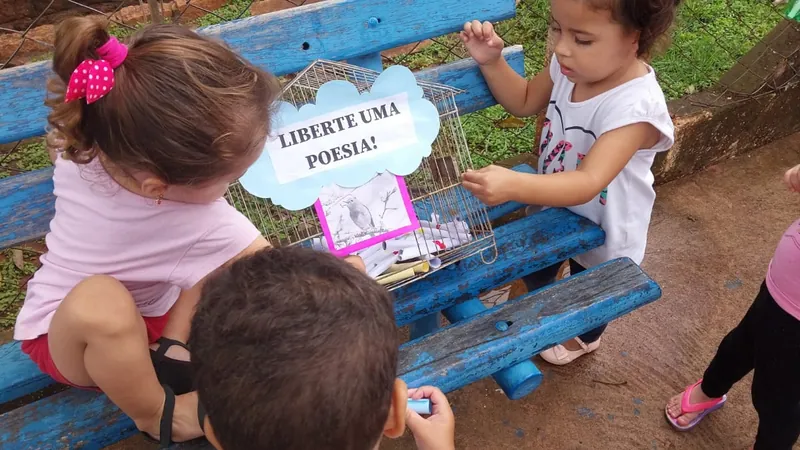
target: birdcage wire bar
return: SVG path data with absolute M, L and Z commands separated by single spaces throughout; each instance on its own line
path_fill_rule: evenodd
M 489 263 L 496 257 L 495 241 L 488 213 L 485 207 L 459 184 L 461 173 L 473 167 L 465 135 L 461 123 L 455 98 L 460 90 L 434 83 L 418 81 L 424 96 L 438 109 L 440 120 L 440 133 L 432 145 L 431 156 L 424 158 L 418 170 L 404 178 L 419 220 L 430 221 L 436 214 L 439 224 L 460 220 L 469 228 L 471 241 L 442 250 L 415 235 L 420 254 L 433 255 L 441 262 L 440 269 L 471 256 L 481 254 L 484 262 Z M 253 222 L 274 246 L 298 245 L 311 246 L 312 240 L 323 236 L 321 225 L 313 206 L 297 211 L 289 211 L 273 204 L 270 200 L 256 197 L 248 193 L 238 182 L 229 187 L 227 199 Z M 380 74 L 375 71 L 344 63 L 319 60 L 292 78 L 284 87 L 281 99 L 297 107 L 314 102 L 319 88 L 327 82 L 338 80 L 350 82 L 361 92 L 367 92 Z M 393 290 L 426 276 L 434 271 L 430 271 L 411 278 L 385 285 L 388 289 Z

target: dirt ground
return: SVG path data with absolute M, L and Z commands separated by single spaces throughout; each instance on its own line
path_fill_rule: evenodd
M 596 353 L 561 368 L 536 360 L 545 377 L 541 387 L 525 399 L 510 402 L 488 379 L 449 395 L 456 413 L 456 443 L 459 450 L 542 449 L 552 450 L 617 449 L 717 449 L 734 450 L 751 448 L 758 420 L 750 399 L 751 375 L 735 386 L 725 407 L 705 419 L 694 431 L 682 434 L 673 431 L 663 416 L 665 401 L 701 376 L 723 336 L 739 322 L 758 290 L 780 234 L 800 215 L 800 195 L 788 193 L 781 180 L 786 169 L 800 162 L 800 135 L 794 135 L 735 160 L 730 160 L 691 177 L 657 187 L 658 197 L 651 225 L 648 252 L 642 267 L 663 287 L 662 299 L 612 323 L 604 337 L 603 344 Z M 382 449 L 403 450 L 415 448 L 407 435 L 403 440 L 385 444 Z
M 613 323 L 604 337 L 603 345 L 595 354 L 558 369 L 536 359 L 546 378 L 540 388 L 525 399 L 510 402 L 490 379 L 475 384 L 449 395 L 456 415 L 457 448 L 461 450 L 544 449 L 552 450 L 615 449 L 747 449 L 754 439 L 756 418 L 749 396 L 750 375 L 732 389 L 727 407 L 711 415 L 691 433 L 681 434 L 673 431 L 664 419 L 665 400 L 699 378 L 722 338 L 740 319 L 756 294 L 779 236 L 800 213 L 800 195 L 790 194 L 781 182 L 785 169 L 800 162 L 800 135 L 795 135 L 738 159 L 728 161 L 689 178 L 659 187 L 644 269 L 663 286 L 663 298 Z M 383 443 L 383 450 L 405 450 L 415 448 L 409 435 L 401 440 Z M 129 450 L 151 448 L 137 437 L 112 448 Z

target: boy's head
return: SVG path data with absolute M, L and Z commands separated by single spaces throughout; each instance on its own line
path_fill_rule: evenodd
M 298 247 L 262 250 L 234 263 L 211 278 L 205 286 L 193 320 L 189 343 L 200 399 L 207 411 L 206 434 L 217 448 L 227 450 L 253 449 L 314 450 L 370 450 L 376 446 L 382 433 L 394 438 L 403 433 L 407 392 L 402 381 L 396 380 L 398 341 L 391 296 L 385 289 L 352 266 L 328 254 Z

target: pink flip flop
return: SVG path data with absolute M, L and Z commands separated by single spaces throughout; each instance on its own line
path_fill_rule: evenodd
M 689 423 L 685 426 L 680 425 L 675 418 L 671 417 L 667 407 L 665 407 L 665 414 L 667 419 L 674 428 L 680 431 L 687 431 L 693 428 L 708 414 L 722 407 L 727 400 L 726 394 L 723 397 L 705 402 L 692 404 L 688 401 L 694 388 L 701 384 L 702 379 L 687 387 L 682 395 L 681 402 L 681 415 L 689 413 L 702 412 Z

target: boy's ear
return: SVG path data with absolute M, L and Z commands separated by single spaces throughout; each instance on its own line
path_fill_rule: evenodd
M 205 419 L 205 423 L 201 424 L 205 434 L 206 438 L 213 447 L 217 450 L 224 450 L 218 441 L 216 437 L 210 419 L 206 414 Z
M 383 434 L 387 437 L 393 439 L 401 437 L 404 434 L 406 425 L 405 423 L 406 411 L 408 403 L 408 388 L 404 381 L 398 378 L 395 381 L 391 398 L 392 401 L 386 423 L 385 424 Z

